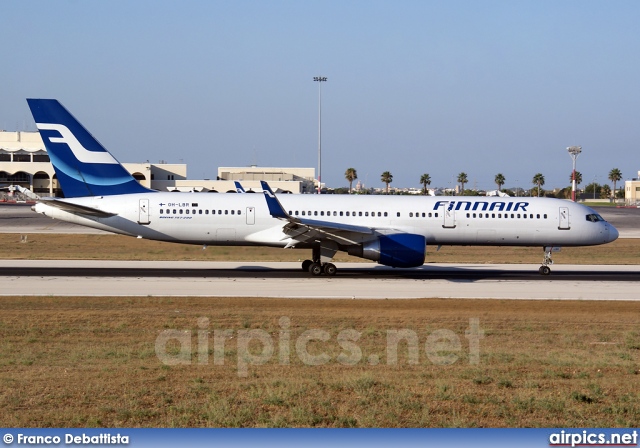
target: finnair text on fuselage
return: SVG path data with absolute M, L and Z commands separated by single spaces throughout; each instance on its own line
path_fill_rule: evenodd
M 455 201 L 437 201 L 432 210 L 437 210 L 446 204 L 449 204 L 447 208 L 450 211 L 455 209 L 457 211 L 462 210 L 467 211 L 471 210 L 472 211 L 512 211 L 514 212 L 519 211 L 526 212 L 530 202 L 495 201 L 487 202 L 489 201 L 475 200 L 471 201 L 467 200 L 459 200 Z

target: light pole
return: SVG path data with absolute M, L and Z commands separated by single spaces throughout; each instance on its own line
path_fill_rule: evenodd
M 578 157 L 582 150 L 581 146 L 571 146 L 566 148 L 572 158 L 573 162 L 572 179 L 572 201 L 576 203 L 576 161 Z
M 318 188 L 317 193 L 321 195 L 321 88 L 322 82 L 326 82 L 328 78 L 326 77 L 322 77 L 318 76 L 313 78 L 313 81 L 319 83 L 319 90 L 318 113 Z

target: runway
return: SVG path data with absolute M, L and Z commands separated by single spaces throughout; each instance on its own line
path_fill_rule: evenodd
M 0 279 L 0 296 L 111 296 L 238 297 L 357 299 L 474 298 L 584 300 L 640 300 L 640 266 L 595 266 L 569 265 L 555 266 L 550 277 L 538 275 L 538 265 L 462 265 L 428 264 L 418 269 L 393 269 L 370 263 L 338 263 L 339 274 L 334 277 L 311 277 L 300 269 L 299 263 L 162 262 L 110 261 L 46 261 L 2 260 L 3 275 Z

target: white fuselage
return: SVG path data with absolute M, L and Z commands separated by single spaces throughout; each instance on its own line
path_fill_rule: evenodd
M 368 227 L 373 231 L 370 235 L 357 233 L 347 235 L 356 243 L 366 242 L 381 235 L 403 233 L 423 235 L 428 244 L 446 245 L 566 246 L 598 245 L 616 240 L 618 231 L 606 221 L 589 219 L 589 216 L 598 216 L 592 209 L 569 201 L 545 198 L 461 197 L 322 195 L 300 195 L 282 194 L 278 199 L 287 213 L 294 217 L 320 221 Z M 308 243 L 298 244 L 282 231 L 287 222 L 271 216 L 263 194 L 172 193 L 152 192 L 147 194 L 134 194 L 66 199 L 64 201 L 115 214 L 109 217 L 91 217 L 66 211 L 46 203 L 38 203 L 34 210 L 49 217 L 116 233 L 162 241 L 209 245 L 263 245 L 279 247 L 309 247 Z

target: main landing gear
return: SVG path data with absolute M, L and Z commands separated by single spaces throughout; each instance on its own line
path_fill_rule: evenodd
M 544 247 L 544 256 L 543 260 L 542 265 L 539 269 L 539 273 L 542 275 L 548 275 L 552 272 L 549 266 L 553 264 L 553 261 L 551 257 L 551 254 L 554 249 L 553 247 Z
M 336 274 L 337 270 L 336 266 L 330 262 L 337 251 L 337 245 L 330 241 L 328 242 L 323 242 L 321 246 L 315 246 L 312 250 L 312 260 L 304 260 L 302 263 L 302 270 L 308 272 L 314 276 L 319 276 L 323 274 L 329 276 L 333 276 Z
M 315 262 L 311 260 L 304 260 L 302 263 L 302 270 L 308 272 L 314 276 L 319 276 L 323 274 L 328 276 L 332 276 L 336 274 L 337 270 L 336 266 L 331 263 L 325 263 Z

